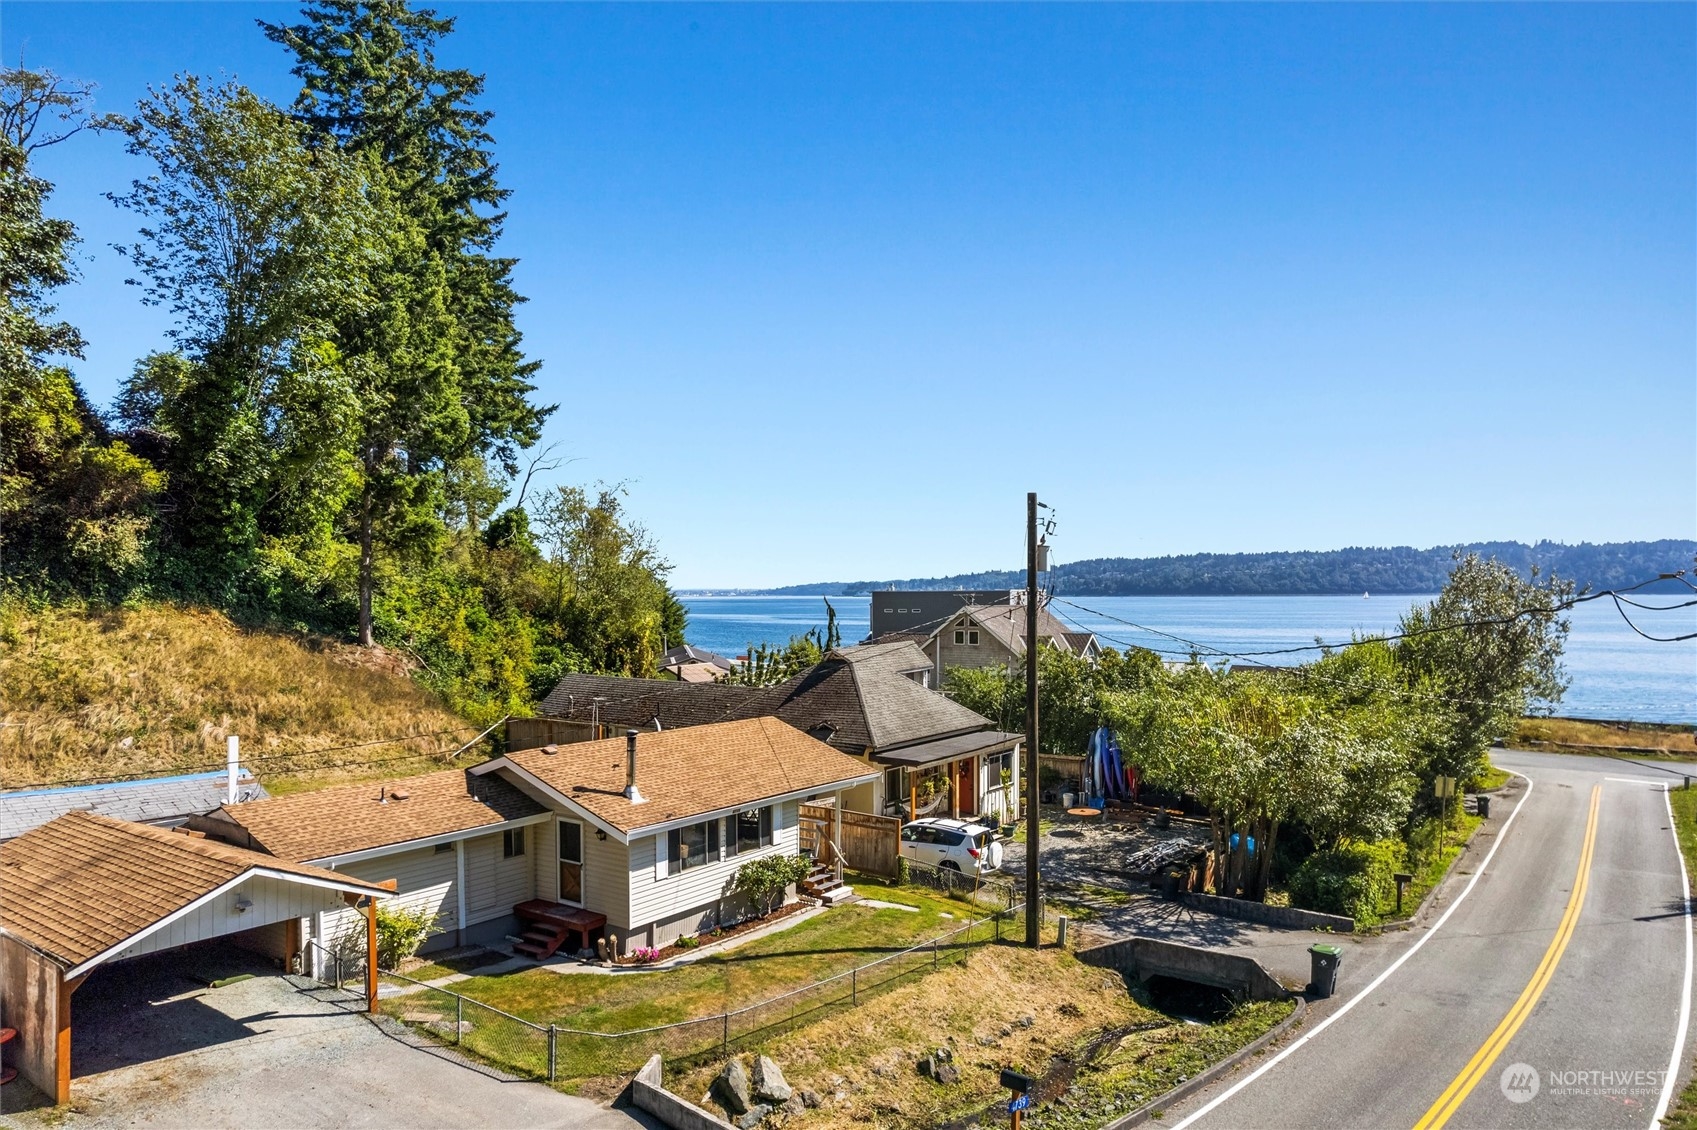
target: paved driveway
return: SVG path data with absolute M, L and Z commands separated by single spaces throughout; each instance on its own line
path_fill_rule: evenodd
M 219 1127 L 560 1127 L 613 1130 L 657 1125 L 632 1112 L 610 1110 L 533 1082 L 506 1081 L 395 1040 L 322 990 L 303 990 L 239 952 L 221 948 L 173 951 L 95 972 L 73 998 L 74 1115 L 61 1121 L 50 1109 L 9 1115 L 5 1120 L 24 1128 Z M 221 988 L 206 988 L 207 982 L 240 971 L 259 975 Z

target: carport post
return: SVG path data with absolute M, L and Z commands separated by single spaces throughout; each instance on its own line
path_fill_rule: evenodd
M 368 896 L 365 900 L 367 934 L 366 987 L 366 1013 L 375 1013 L 378 991 L 378 940 L 376 906 L 376 898 Z

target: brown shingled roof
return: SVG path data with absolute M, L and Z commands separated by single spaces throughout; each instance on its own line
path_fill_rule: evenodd
M 323 860 L 346 854 L 495 825 L 541 813 L 546 809 L 500 778 L 476 777 L 476 796 L 469 791 L 471 779 L 463 769 L 450 769 L 417 776 L 332 788 L 223 807 L 218 815 L 246 829 L 256 846 L 279 857 L 297 860 Z M 396 790 L 407 794 L 398 800 Z
M 519 751 L 477 769 L 481 774 L 507 765 L 536 778 L 621 833 L 715 812 L 750 806 L 784 795 L 826 789 L 877 774 L 876 768 L 838 751 L 773 717 L 759 718 L 639 734 L 637 786 L 645 802 L 636 805 L 622 795 L 626 780 L 626 740 L 622 737 L 594 742 L 560 745 L 552 755 L 540 750 Z
M 315 867 L 299 865 L 222 843 L 85 812 L 70 812 L 0 845 L 0 929 L 71 969 L 105 953 L 249 871 L 258 870 L 333 884 L 340 889 L 386 894 L 380 887 Z

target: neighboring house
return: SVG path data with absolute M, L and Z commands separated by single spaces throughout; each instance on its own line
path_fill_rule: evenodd
M 963 606 L 1005 604 L 1019 598 L 1017 590 L 994 590 L 911 591 L 903 590 L 874 591 L 870 595 L 870 630 L 867 642 L 886 642 L 891 635 L 912 638 L 916 643 L 925 640 L 951 615 Z
M 961 606 L 932 631 L 920 646 L 933 665 L 939 685 L 950 667 L 984 668 L 1003 667 L 1023 662 L 1026 648 L 1027 611 L 1022 593 L 1016 602 Z M 1094 634 L 1071 630 L 1045 607 L 1038 608 L 1038 637 L 1041 643 L 1090 660 L 1098 658 L 1101 650 Z
M 602 727 L 668 730 L 727 719 L 772 716 L 884 771 L 877 780 L 850 791 L 844 799 L 849 810 L 905 817 L 916 809 L 922 814 L 1017 816 L 1020 735 L 997 731 L 989 721 L 934 690 L 934 664 L 913 642 L 884 642 L 831 650 L 819 664 L 773 687 L 702 686 L 605 676 L 566 675 L 538 708 L 543 718 L 582 721 L 592 718 Z
M 740 862 L 756 855 L 800 852 L 800 803 L 830 798 L 873 779 L 876 771 L 773 718 L 754 719 L 513 752 L 479 766 L 228 806 L 192 826 L 233 843 L 372 881 L 397 880 L 396 904 L 430 909 L 437 919 L 426 949 L 519 935 L 538 902 L 570 908 L 588 935 L 606 928 L 626 951 L 631 945 L 663 945 L 741 914 L 728 886 Z M 350 912 L 317 914 L 310 935 L 329 950 L 357 923 Z
M 229 777 L 225 770 L 205 773 L 151 778 L 134 781 L 53 789 L 29 789 L 0 793 L 0 841 L 11 840 L 68 812 L 83 811 L 127 821 L 169 827 L 185 823 L 190 817 L 213 811 L 228 800 Z M 245 769 L 237 777 L 237 800 L 262 799 L 269 795 Z
M 729 676 L 735 668 L 731 660 L 715 653 L 685 644 L 668 650 L 662 655 L 659 665 L 661 677 L 694 683 L 716 682 Z

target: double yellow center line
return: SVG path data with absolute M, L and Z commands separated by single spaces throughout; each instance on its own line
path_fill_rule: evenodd
M 1438 1130 L 1445 1125 L 1492 1066 L 1525 1021 L 1545 990 L 1575 930 L 1587 890 L 1594 849 L 1602 788 L 1600 784 L 1593 787 L 1586 830 L 1576 876 L 1567 906 L 1556 933 L 1533 976 L 1509 1012 L 1478 1051 L 1415 1126 L 1415 1130 Z

